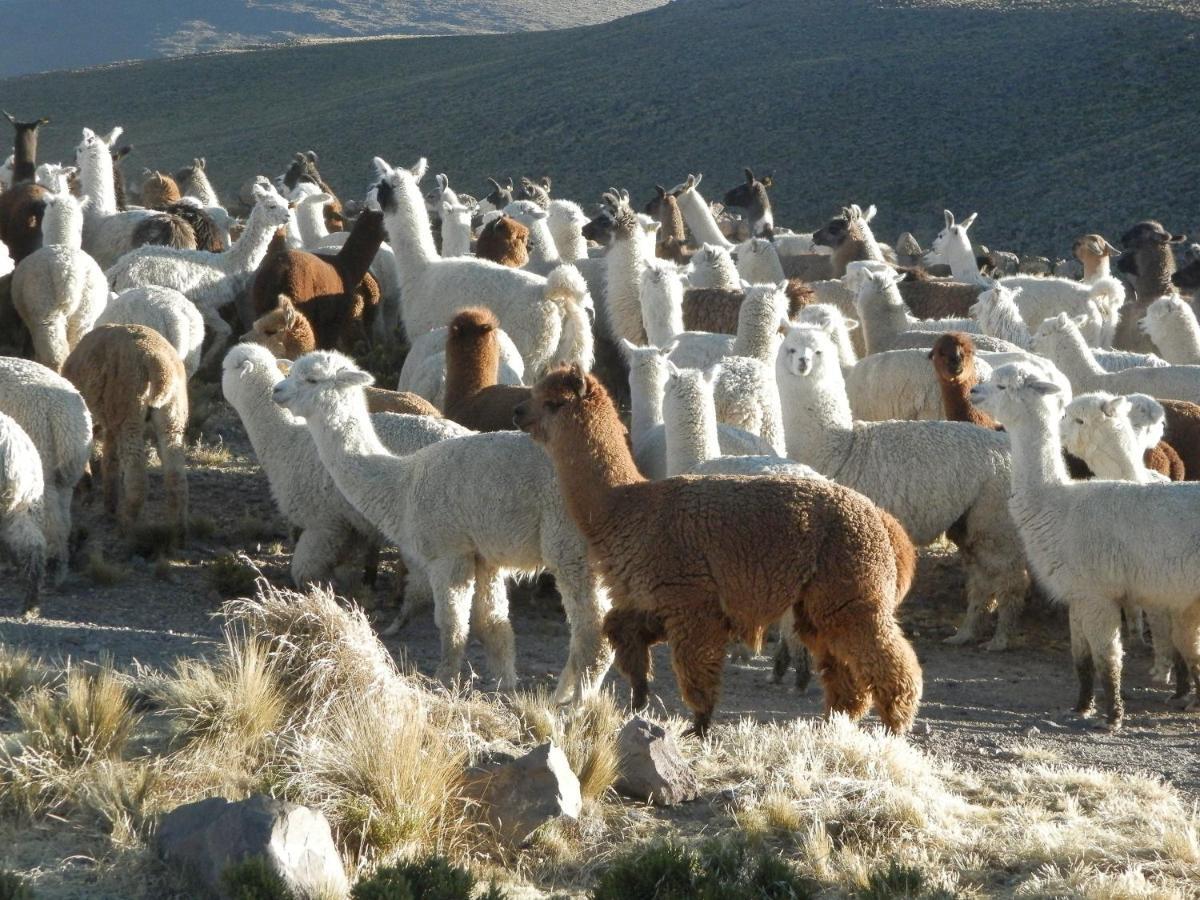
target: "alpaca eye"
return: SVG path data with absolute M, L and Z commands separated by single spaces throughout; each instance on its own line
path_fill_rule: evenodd
M 316 384 L 317 380 L 314 378 L 309 377 L 305 379 L 307 383 L 312 384 Z
M 556 411 L 562 407 L 562 403 L 557 401 L 545 401 L 544 406 L 547 410 L 552 412 Z

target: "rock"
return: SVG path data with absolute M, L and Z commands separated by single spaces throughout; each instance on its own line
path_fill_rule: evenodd
M 1058 259 L 1054 264 L 1053 271 L 1055 276 L 1079 280 L 1083 275 L 1083 265 L 1076 259 Z
M 1015 254 L 1005 251 L 990 251 L 988 255 L 989 262 L 997 275 L 1016 275 L 1021 268 L 1020 259 Z
M 622 728 L 617 741 L 618 775 L 615 785 L 618 792 L 634 799 L 648 801 L 661 806 L 669 806 L 695 799 L 699 793 L 699 784 L 680 752 L 673 738 L 660 726 L 635 716 Z
M 1019 272 L 1023 274 L 1042 275 L 1049 275 L 1052 271 L 1052 264 L 1048 258 L 1040 256 L 1021 257 Z
M 523 844 L 538 827 L 549 821 L 559 818 L 577 819 L 580 813 L 582 802 L 579 782 L 561 749 L 549 741 L 517 759 L 495 765 L 474 767 L 467 772 L 465 788 L 467 794 L 478 801 L 483 815 L 505 841 L 517 845 Z
M 218 796 L 178 807 L 162 818 L 156 837 L 156 848 L 161 859 L 184 868 L 212 894 L 222 897 L 221 878 L 228 867 L 255 856 L 262 857 L 284 881 L 298 898 L 343 897 L 349 893 L 349 885 L 327 821 L 322 813 L 302 806 L 277 800 L 264 795 L 255 795 L 243 801 L 231 802 Z
M 928 736 L 933 733 L 933 728 L 930 722 L 918 722 L 913 726 L 912 731 L 913 735 Z
M 1040 729 L 1036 726 L 1031 726 L 1025 730 L 1025 737 L 1031 738 L 1039 736 L 1041 733 Z

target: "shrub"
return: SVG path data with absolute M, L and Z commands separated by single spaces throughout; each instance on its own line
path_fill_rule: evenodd
M 12 872 L 6 871 L 0 871 L 0 900 L 34 900 L 35 895 L 25 879 Z
M 382 867 L 369 877 L 358 882 L 351 891 L 351 900 L 472 900 L 475 896 L 475 880 L 469 871 L 454 865 L 442 856 L 432 856 L 421 860 Z M 485 892 L 478 895 L 478 900 L 504 900 L 504 893 L 492 884 Z
M 908 866 L 891 861 L 886 869 L 873 871 L 868 877 L 867 886 L 858 893 L 860 900 L 895 900 L 895 898 L 929 898 L 939 900 L 953 896 L 942 890 L 931 887 L 925 873 L 915 866 Z
M 79 765 L 92 759 L 119 756 L 138 719 L 126 687 L 108 661 L 88 671 L 77 667 L 68 669 L 61 689 L 39 688 L 15 704 L 18 719 L 28 734 L 26 745 L 53 757 L 65 766 Z
M 222 596 L 248 596 L 254 593 L 259 573 L 254 567 L 235 554 L 227 553 L 216 557 L 209 566 L 208 575 L 210 582 Z
M 239 863 L 229 866 L 224 872 L 221 879 L 224 895 L 231 900 L 293 900 L 294 896 L 281 878 L 262 857 L 252 856 Z

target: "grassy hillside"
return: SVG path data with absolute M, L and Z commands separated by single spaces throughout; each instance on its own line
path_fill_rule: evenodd
M 663 4 L 667 0 L 608 0 L 603 4 L 557 2 L 553 0 L 491 0 L 468 3 L 433 0 L 168 0 L 0 0 L 0 77 L 46 71 L 76 69 L 122 61 L 179 55 L 314 38 L 341 38 L 380 35 L 420 35 L 524 31 L 594 24 Z
M 143 63 L 91 72 L 54 74 L 0 82 L 0 104 L 16 114 L 49 114 L 56 123 L 43 134 L 45 158 L 68 156 L 83 125 L 123 124 L 138 150 L 126 168 L 174 167 L 203 152 L 220 187 L 229 192 L 254 172 L 278 172 L 295 149 L 317 148 L 326 177 L 347 196 L 365 188 L 371 155 L 407 164 L 423 153 L 461 189 L 479 192 L 484 174 L 553 174 L 558 194 L 590 199 L 612 183 L 645 196 L 655 182 L 677 183 L 690 171 L 703 171 L 710 199 L 738 180 L 743 164 L 775 175 L 777 222 L 810 228 L 846 201 L 879 204 L 878 234 L 889 240 L 906 227 L 928 240 L 944 207 L 981 213 L 973 234 L 992 246 L 1066 255 L 1072 236 L 1088 229 L 1113 234 L 1139 217 L 1160 216 L 1175 230 L 1200 228 L 1192 180 L 1200 146 L 1196 21 L 1149 3 L 1040 2 L 1027 4 L 884 4 L 859 0 L 682 0 L 608 24 L 566 31 L 333 44 Z

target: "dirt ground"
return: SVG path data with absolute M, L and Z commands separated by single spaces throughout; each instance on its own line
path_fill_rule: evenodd
M 914 642 L 924 670 L 925 694 L 913 741 L 974 770 L 1002 767 L 1014 744 L 1043 746 L 1077 765 L 1144 771 L 1167 779 L 1187 795 L 1200 800 L 1200 747 L 1195 738 L 1199 713 L 1174 708 L 1168 690 L 1149 683 L 1150 650 L 1136 641 L 1126 648 L 1127 717 L 1123 730 L 1112 734 L 1081 724 L 1068 714 L 1077 687 L 1070 662 L 1066 617 L 1062 610 L 1033 605 L 1025 613 L 1014 649 L 1004 653 L 944 645 L 962 611 L 962 573 L 954 554 L 935 547 L 922 553 L 918 580 L 903 608 L 902 623 Z M 215 526 L 210 535 L 198 536 L 166 566 L 128 555 L 122 539 L 104 515 L 99 500 L 77 499 L 75 517 L 89 532 L 79 562 L 61 588 L 45 595 L 39 619 L 24 622 L 18 615 L 22 586 L 9 571 L 0 575 L 0 642 L 23 646 L 49 659 L 95 659 L 107 653 L 120 665 L 168 666 L 178 656 L 204 654 L 221 635 L 214 615 L 222 600 L 211 579 L 212 560 L 231 551 L 244 550 L 266 577 L 286 584 L 290 545 L 287 527 L 274 511 L 266 481 L 233 413 L 222 406 L 207 420 L 204 440 L 209 446 L 219 440 L 230 452 L 230 461 L 210 468 L 191 461 L 189 473 L 192 518 Z M 820 689 L 815 681 L 805 693 L 769 682 L 771 659 L 762 656 L 745 663 L 728 662 L 717 721 L 744 717 L 768 722 L 821 713 Z M 568 630 L 554 594 L 516 590 L 512 609 L 519 672 L 527 686 L 551 685 L 565 658 Z M 434 672 L 440 648 L 431 612 L 426 610 L 385 644 L 427 674 Z M 684 715 L 664 648 L 657 649 L 653 707 Z M 86 557 L 97 550 L 126 569 L 116 584 L 102 584 L 88 571 Z M 378 590 L 380 622 L 390 622 L 394 556 L 386 555 Z M 160 508 L 157 471 L 153 471 L 147 513 L 152 518 Z M 478 672 L 485 672 L 481 649 L 473 645 L 468 659 Z M 614 671 L 608 678 L 621 698 L 627 697 L 627 687 Z

